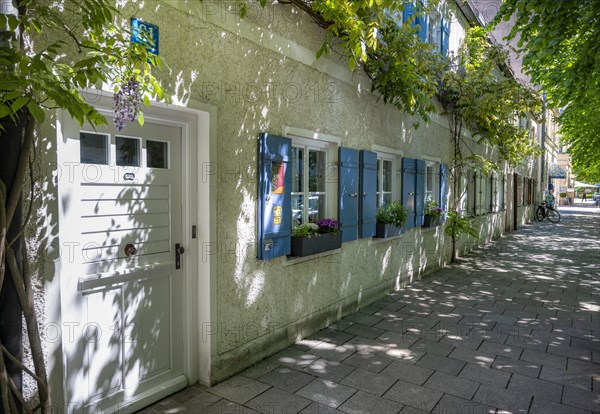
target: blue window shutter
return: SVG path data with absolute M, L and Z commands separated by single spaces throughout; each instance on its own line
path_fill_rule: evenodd
M 442 29 L 441 36 L 442 36 L 441 43 L 441 50 L 442 56 L 448 56 L 449 52 L 449 48 L 450 28 L 450 21 L 446 19 L 442 18 L 442 26 L 441 24 Z
M 446 213 L 448 209 L 449 184 L 449 179 L 448 181 L 449 173 L 448 166 L 445 164 L 440 164 L 440 196 L 439 198 L 440 202 L 440 206 Z M 444 217 L 445 220 L 445 214 Z
M 361 149 L 360 154 L 360 175 L 359 208 L 360 213 L 359 232 L 359 238 L 371 237 L 375 236 L 376 218 L 377 190 L 377 153 Z
M 358 150 L 341 147 L 339 149 L 339 164 L 338 171 L 339 177 L 338 184 L 339 186 L 338 191 L 339 199 L 338 208 L 340 227 L 343 233 L 342 238 L 343 242 L 355 240 L 358 236 L 358 205 L 359 183 L 359 154 Z
M 257 258 L 263 260 L 272 259 L 279 256 L 289 255 L 291 247 L 291 197 L 292 177 L 291 154 L 292 146 L 291 139 L 264 133 L 259 135 L 258 156 L 258 195 Z
M 405 225 L 406 228 L 411 228 L 415 226 L 415 204 L 416 182 L 416 178 L 417 160 L 409 158 L 403 158 L 402 163 L 402 194 L 401 200 L 403 205 L 408 211 L 407 221 Z
M 419 36 L 420 40 L 424 42 L 427 41 L 427 15 L 425 12 L 425 8 L 422 0 L 418 0 L 417 7 L 417 15 L 415 20 L 415 24 L 419 26 Z
M 415 8 L 414 10 L 413 0 L 407 0 L 404 5 L 403 12 L 403 24 L 408 21 L 411 17 L 411 16 L 415 14 Z M 413 20 L 412 25 L 416 24 Z
M 416 181 L 415 204 L 415 226 L 420 227 L 423 225 L 424 219 L 425 187 L 426 164 L 424 160 L 416 160 L 417 171 L 416 172 Z

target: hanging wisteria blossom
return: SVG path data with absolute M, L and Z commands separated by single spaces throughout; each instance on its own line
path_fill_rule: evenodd
M 125 121 L 134 121 L 137 117 L 141 100 L 138 81 L 132 77 L 127 82 L 123 82 L 119 90 L 114 97 L 114 115 L 113 122 L 117 130 L 120 131 L 124 129 L 125 125 Z

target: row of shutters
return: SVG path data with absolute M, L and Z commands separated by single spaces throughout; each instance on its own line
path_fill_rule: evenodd
M 291 206 L 292 171 L 291 165 L 292 153 L 292 142 L 289 138 L 262 133 L 259 137 L 258 154 L 258 193 L 257 258 L 264 260 L 290 254 L 292 221 Z M 342 242 L 374 236 L 376 223 L 377 171 L 377 153 L 370 151 L 340 147 L 338 157 L 338 219 L 342 233 Z M 419 227 L 423 224 L 425 195 L 425 161 L 403 157 L 402 164 L 402 186 L 401 201 L 409 212 L 406 228 Z M 440 164 L 440 205 L 446 211 L 448 196 L 448 167 L 444 164 Z

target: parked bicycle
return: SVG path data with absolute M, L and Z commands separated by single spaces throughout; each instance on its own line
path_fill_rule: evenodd
M 560 214 L 552 205 L 548 205 L 544 200 L 541 205 L 539 205 L 536 211 L 535 218 L 539 221 L 543 221 L 544 218 L 546 218 L 553 223 L 558 223 L 561 218 Z

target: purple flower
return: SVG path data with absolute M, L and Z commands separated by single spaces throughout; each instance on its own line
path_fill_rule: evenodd
M 319 227 L 319 233 L 326 233 L 335 232 L 338 230 L 339 226 L 338 221 L 334 219 L 321 219 L 316 222 L 316 223 Z
M 117 130 L 120 131 L 124 129 L 125 125 L 125 121 L 134 121 L 137 117 L 141 99 L 139 91 L 139 82 L 133 77 L 128 80 L 129 81 L 121 83 L 119 91 L 114 95 L 114 113 L 113 122 Z

